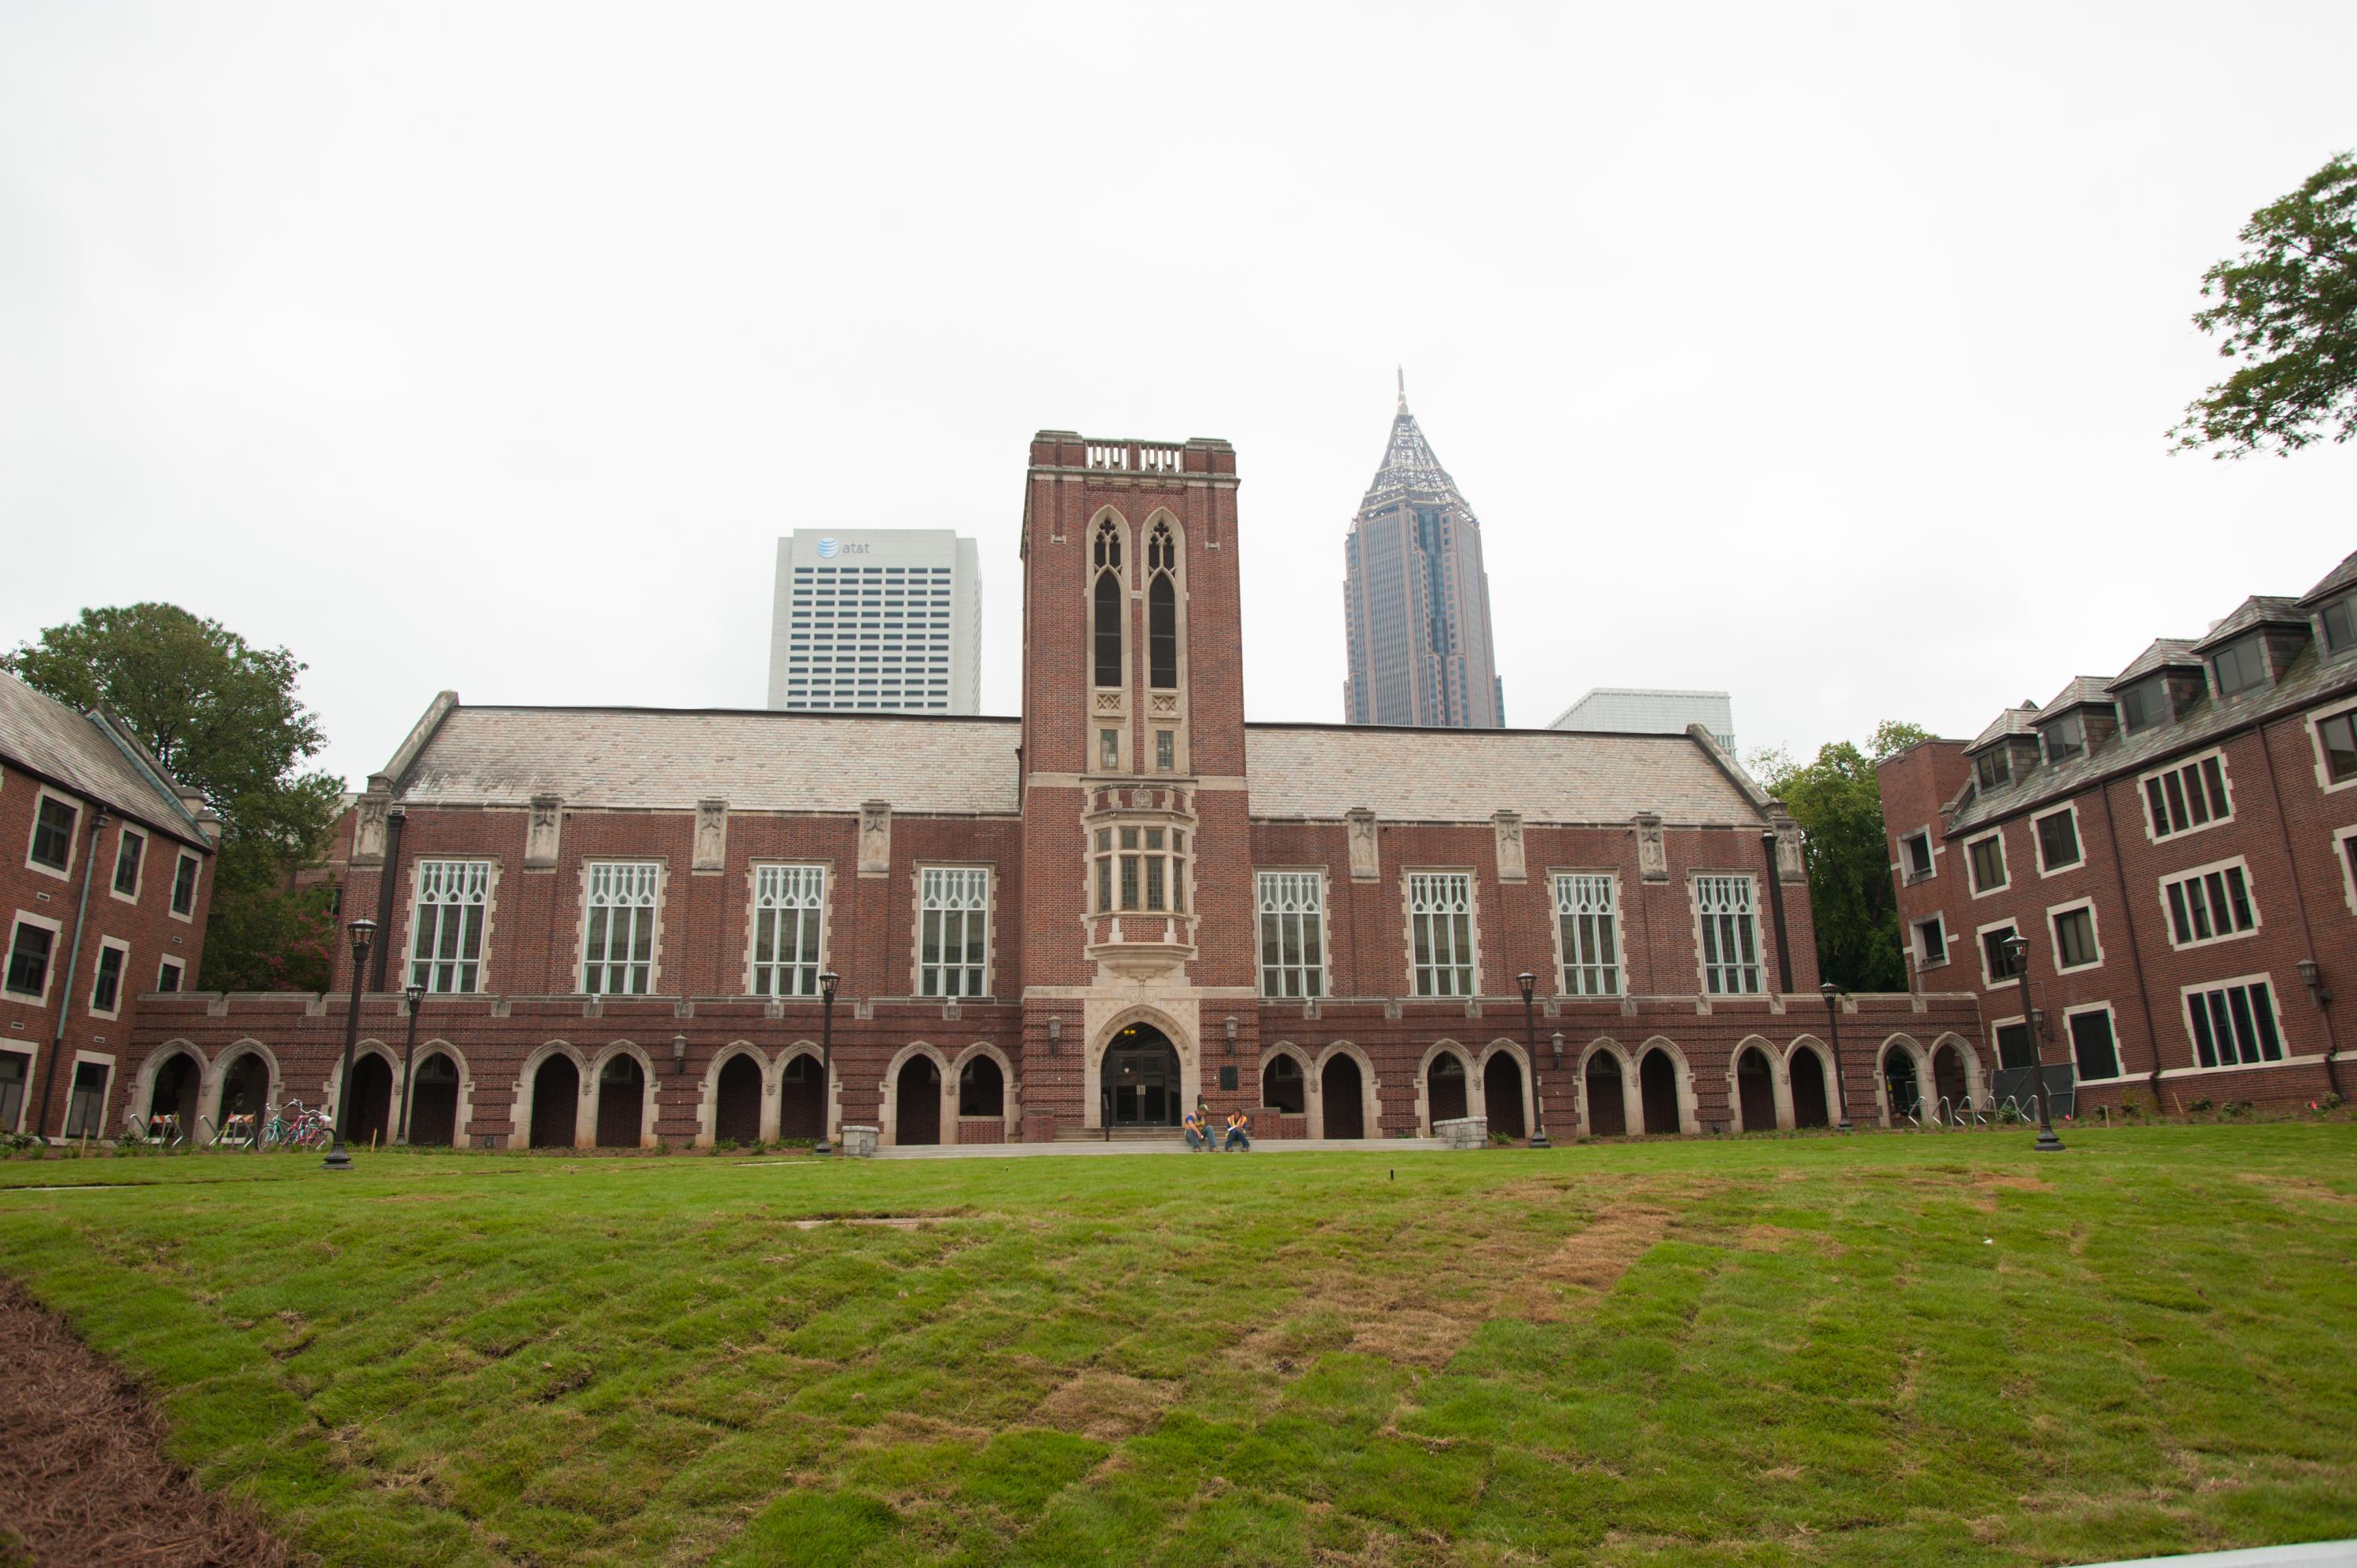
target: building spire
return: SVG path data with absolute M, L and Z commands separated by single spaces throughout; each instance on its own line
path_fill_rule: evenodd
M 1405 397 L 1404 367 L 1399 365 L 1396 369 L 1398 381 L 1398 400 L 1397 406 L 1398 412 L 1404 413 L 1408 411 Z

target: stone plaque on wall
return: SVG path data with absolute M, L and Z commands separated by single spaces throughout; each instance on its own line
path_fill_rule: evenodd
M 719 872 L 725 868 L 727 807 L 726 800 L 706 798 L 698 800 L 694 834 L 692 870 L 698 873 Z
M 881 876 L 889 873 L 891 859 L 890 840 L 891 809 L 888 800 L 874 800 L 863 802 L 860 812 L 857 871 L 859 875 Z
M 1353 881 L 1372 881 L 1379 878 L 1380 869 L 1376 819 L 1371 809 L 1361 807 L 1346 811 L 1350 871 Z
M 554 794 L 535 794 L 531 800 L 524 859 L 525 870 L 552 870 L 557 865 L 562 815 L 561 797 Z
M 1638 858 L 1642 880 L 1653 882 L 1665 882 L 1670 878 L 1662 817 L 1655 812 L 1641 812 L 1634 818 L 1638 840 Z
M 1501 882 L 1523 882 L 1526 875 L 1522 820 L 1517 812 L 1500 811 L 1492 815 L 1498 872 Z
M 381 864 L 384 854 L 389 797 L 371 793 L 363 795 L 355 802 L 355 833 L 352 862 L 357 865 Z

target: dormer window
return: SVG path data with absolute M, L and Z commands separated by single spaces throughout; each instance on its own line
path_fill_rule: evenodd
M 2074 713 L 2051 722 L 2044 727 L 2045 754 L 2050 764 L 2057 764 L 2084 754 L 2086 750 L 2085 728 L 2083 717 Z
M 2357 645 L 2357 595 L 2345 595 L 2321 607 L 2319 618 L 2326 649 L 2335 652 L 2343 651 Z
M 2219 693 L 2223 698 L 2268 685 L 2271 678 L 2264 639 L 2255 634 L 2221 649 L 2212 660 Z
M 2131 735 L 2157 725 L 2171 716 L 2164 677 L 2156 675 L 2121 691 L 2117 699 L 2122 728 Z
M 1990 789 L 2007 782 L 2011 776 L 2009 753 L 2006 747 L 1996 747 L 1984 754 L 1976 759 L 1976 778 L 1981 789 Z

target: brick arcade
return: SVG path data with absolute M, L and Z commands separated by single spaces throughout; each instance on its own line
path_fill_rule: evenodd
M 885 1144 L 1099 1136 L 1110 1126 L 1168 1126 L 1194 1100 L 1252 1113 L 1263 1137 L 1413 1135 L 1469 1111 L 1507 1133 L 1679 1133 L 1894 1120 L 1937 1055 L 1979 1084 L 1986 1066 L 1975 997 L 1921 993 L 1843 999 L 1837 1088 L 1795 825 L 1703 731 L 1648 736 L 1245 723 L 1236 453 L 1223 441 L 1114 442 L 1049 430 L 1031 442 L 1022 512 L 1024 693 L 1021 717 L 474 706 L 440 695 L 347 817 L 334 858 L 346 915 L 384 924 L 366 970 L 340 958 L 336 993 L 145 997 L 111 1114 L 192 1079 L 208 1116 L 230 1101 L 337 1100 L 349 985 L 365 990 L 352 1112 L 361 1143 L 398 1132 L 411 983 L 426 988 L 415 1022 L 412 1141 L 480 1146 L 709 1144 L 872 1123 Z M 909 629 L 923 609 L 882 569 L 842 586 Z M 836 973 L 831 1082 L 820 1069 L 823 972 Z M 1517 974 L 1535 976 L 1529 1028 Z

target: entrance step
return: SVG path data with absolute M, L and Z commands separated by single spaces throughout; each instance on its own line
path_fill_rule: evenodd
M 1183 1144 L 1183 1136 L 1178 1130 L 1166 1127 L 1117 1127 L 1111 1129 L 1109 1138 L 1105 1130 L 1060 1126 L 1055 1133 L 1055 1142 L 1095 1142 L 1163 1144 Z

